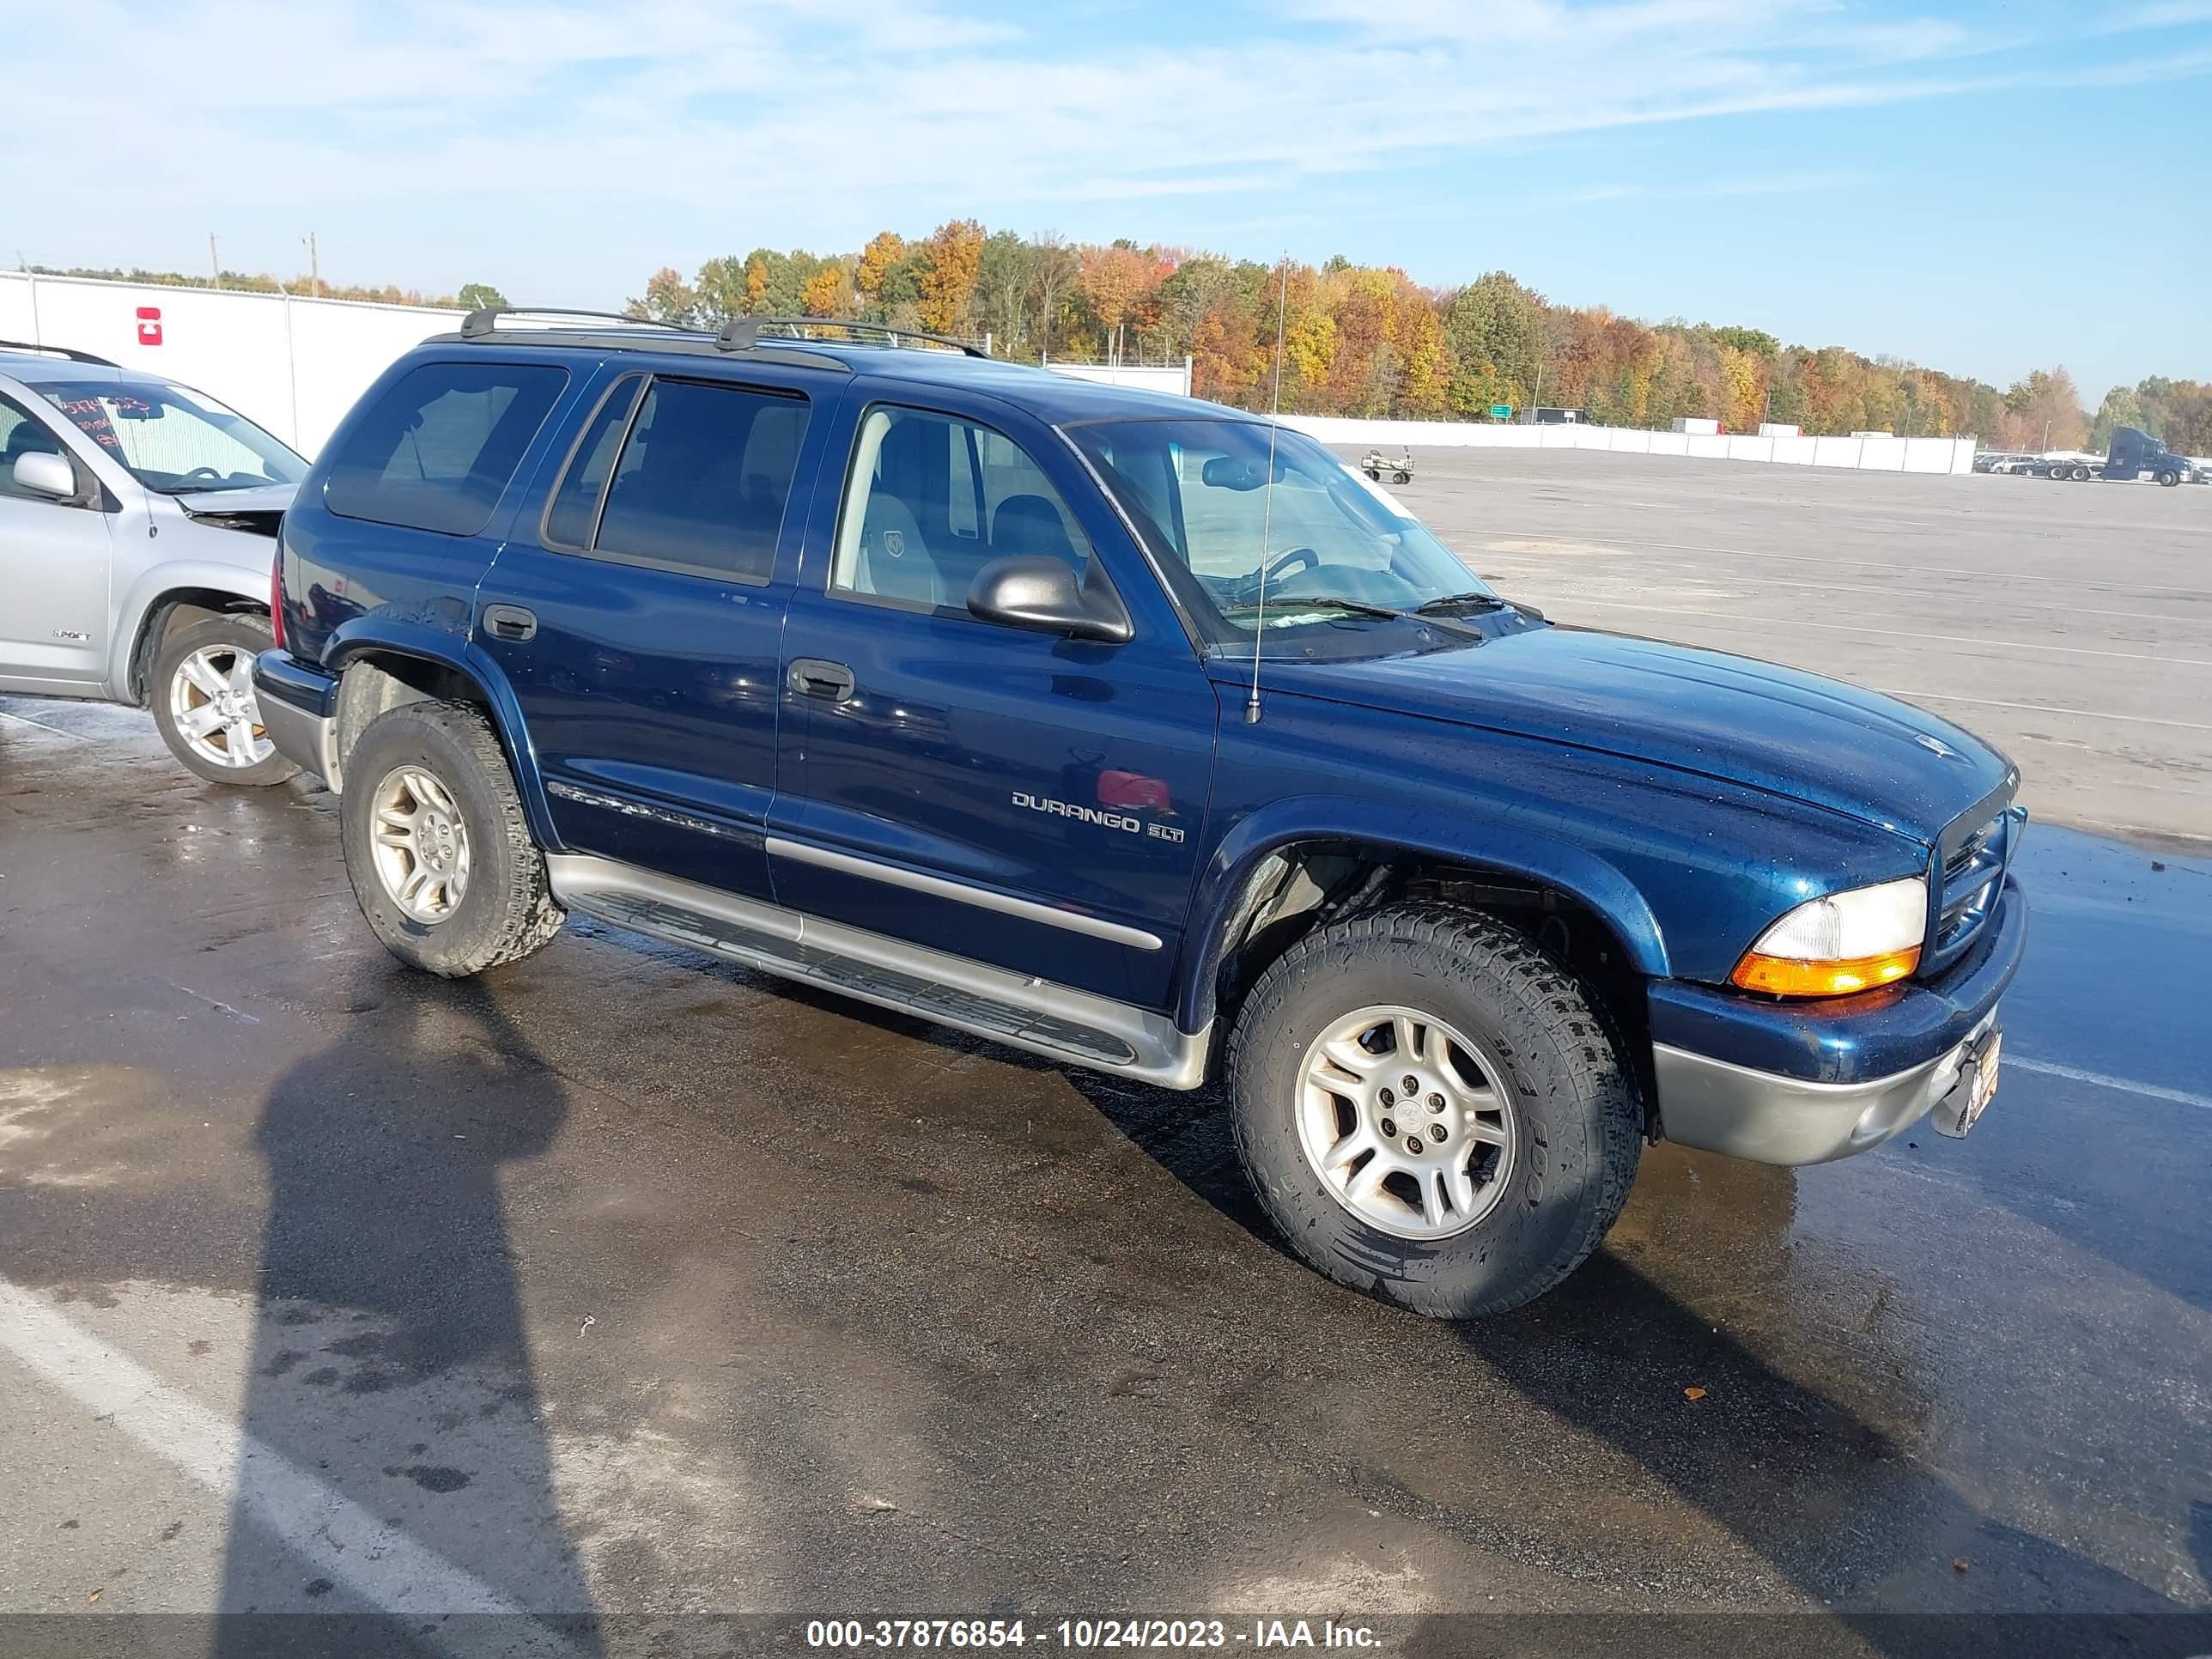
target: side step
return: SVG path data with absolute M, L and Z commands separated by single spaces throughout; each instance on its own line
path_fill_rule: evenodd
M 1211 1033 L 1184 1035 L 1164 1015 L 1075 989 L 592 855 L 562 854 L 546 858 L 552 890 L 561 904 L 598 919 L 1061 1060 L 1179 1089 L 1195 1088 L 1203 1081 Z

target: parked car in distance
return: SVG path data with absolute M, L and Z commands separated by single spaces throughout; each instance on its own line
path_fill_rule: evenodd
M 1620 1212 L 1647 1138 L 1785 1165 L 1856 1154 L 1923 1121 L 1964 1134 L 1996 1086 L 2000 999 L 2025 950 L 2016 768 L 1960 727 L 1887 697 L 1771 665 L 1547 622 L 1487 587 L 1385 492 L 1313 441 L 1235 410 L 981 359 L 860 325 L 744 319 L 716 336 L 629 323 L 480 313 L 392 365 L 348 416 L 310 472 L 279 540 L 276 645 L 254 674 L 277 750 L 339 789 L 342 855 L 368 927 L 401 961 L 447 977 L 491 970 L 547 944 L 568 909 L 1077 1065 L 1179 1090 L 1227 1077 L 1235 1139 L 1263 1205 L 1304 1259 L 1342 1282 L 1429 1315 L 1484 1315 L 1540 1295 L 1589 1255 Z
M 308 464 L 255 423 L 188 387 L 83 353 L 0 342 L 0 691 L 149 705 L 165 742 L 187 768 L 210 781 L 256 785 L 279 782 L 297 771 L 267 740 L 251 681 L 254 657 L 270 644 L 270 562 L 277 524 Z

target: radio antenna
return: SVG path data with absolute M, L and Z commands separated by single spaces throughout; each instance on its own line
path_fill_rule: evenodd
M 1263 489 L 1263 532 L 1260 556 L 1252 684 L 1244 714 L 1246 723 L 1256 723 L 1261 718 L 1260 684 L 1261 646 L 1264 637 L 1266 592 L 1272 528 L 1272 495 L 1279 425 L 1290 260 L 1286 251 L 1283 256 L 1279 298 L 1278 328 L 1270 415 L 1267 469 Z

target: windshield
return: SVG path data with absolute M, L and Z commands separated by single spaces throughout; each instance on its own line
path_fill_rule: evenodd
M 1266 630 L 1392 625 L 1389 615 L 1461 599 L 1480 605 L 1490 591 L 1395 500 L 1316 441 L 1287 428 L 1274 434 L 1273 489 L 1268 490 L 1270 432 L 1267 426 L 1247 421 L 1192 420 L 1098 422 L 1070 426 L 1066 434 L 1093 464 L 1204 632 L 1218 644 L 1252 643 L 1261 626 L 1263 572 Z
M 250 421 L 208 398 L 162 382 L 149 380 L 46 384 L 37 388 L 89 439 L 130 471 L 147 489 L 168 495 L 297 484 L 308 469 L 305 459 Z

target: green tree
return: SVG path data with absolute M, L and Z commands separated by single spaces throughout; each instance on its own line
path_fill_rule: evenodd
M 2118 385 L 2107 391 L 2091 424 L 2088 447 L 2094 449 L 2108 449 L 2113 430 L 2119 426 L 2132 426 L 2160 435 L 2149 426 L 2141 397 L 2136 388 Z
M 509 302 L 502 293 L 495 286 L 484 283 L 471 283 L 463 285 L 456 297 L 457 308 L 472 311 L 483 308 L 503 309 L 509 307 Z

